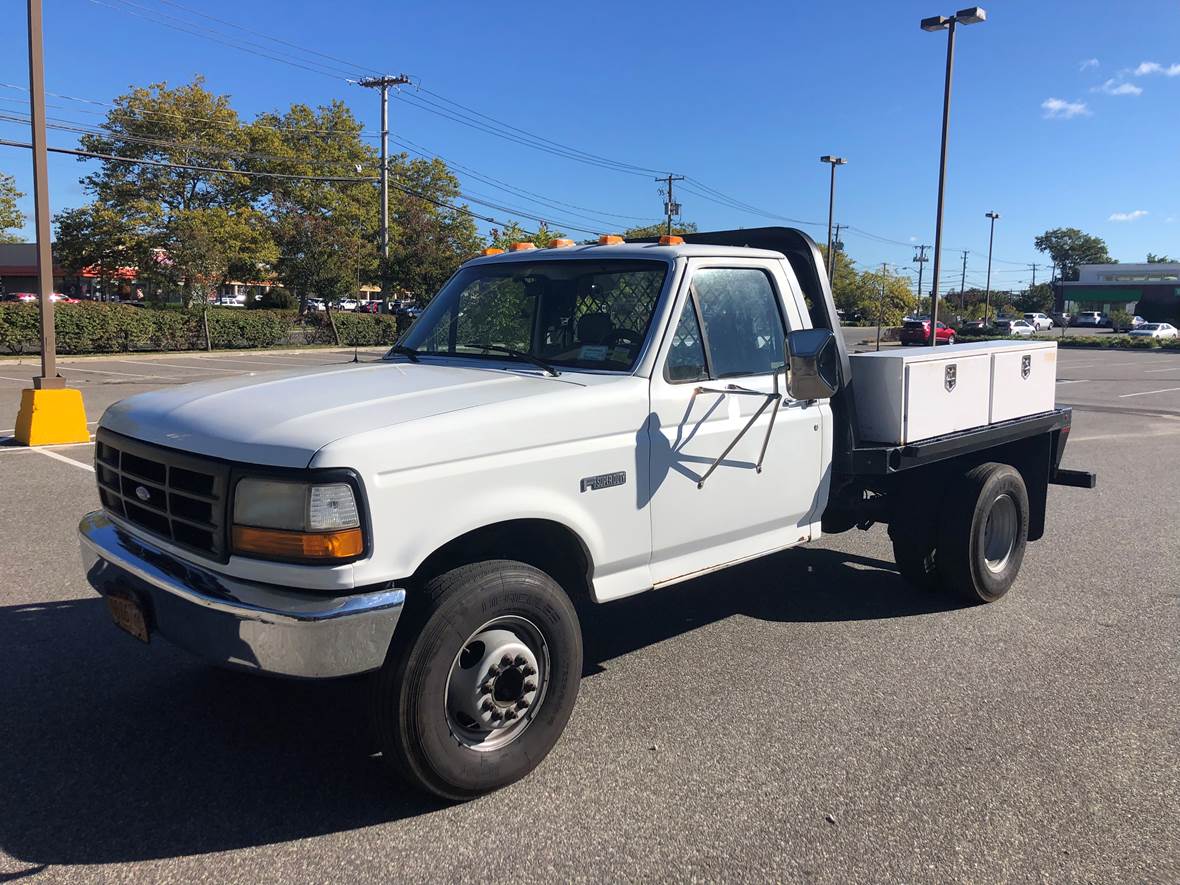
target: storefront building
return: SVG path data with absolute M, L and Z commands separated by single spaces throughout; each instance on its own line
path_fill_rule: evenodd
M 1058 308 L 1072 314 L 1084 311 L 1099 311 L 1105 313 L 1120 309 L 1143 317 L 1150 322 L 1165 322 L 1180 323 L 1180 263 L 1149 263 L 1145 264 L 1104 264 L 1079 266 L 1079 280 L 1064 283 L 1058 290 Z

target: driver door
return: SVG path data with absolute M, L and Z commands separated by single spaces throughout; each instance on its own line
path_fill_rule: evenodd
M 666 342 L 651 383 L 649 496 L 653 544 L 651 567 L 654 584 L 668 583 L 715 567 L 809 540 L 824 466 L 824 410 L 822 403 L 792 401 L 785 391 L 785 338 L 789 320 L 801 328 L 802 318 L 786 313 L 795 303 L 780 296 L 788 284 L 786 276 L 769 272 L 764 263 L 711 265 L 699 258 L 690 263 L 687 285 L 680 298 L 671 340 Z

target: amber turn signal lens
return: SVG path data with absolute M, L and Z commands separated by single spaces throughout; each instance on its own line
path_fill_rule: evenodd
M 518 242 L 511 244 L 510 251 L 515 252 L 532 250 L 537 248 L 535 244 L 531 242 Z
M 549 244 L 551 248 L 566 248 L 574 246 L 575 244 L 573 239 L 563 238 L 555 238 Z
M 616 245 L 624 243 L 624 237 L 617 235 L 601 235 L 598 240 L 599 245 Z
M 503 254 L 505 250 L 497 247 L 487 247 L 480 252 L 479 255 L 485 257 Z
M 682 237 L 675 235 L 663 235 L 659 237 L 659 245 L 665 246 L 676 245 L 683 245 L 685 241 Z
M 293 560 L 326 560 L 350 558 L 360 555 L 364 550 L 363 536 L 359 527 L 330 532 L 307 533 L 303 532 L 268 529 L 234 525 L 232 532 L 233 549 L 235 553 Z

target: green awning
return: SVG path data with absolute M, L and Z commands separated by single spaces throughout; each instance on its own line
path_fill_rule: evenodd
M 1071 301 L 1082 302 L 1122 303 L 1137 302 L 1142 298 L 1142 290 L 1122 287 L 1106 287 L 1074 286 L 1066 285 L 1065 290 L 1065 297 Z

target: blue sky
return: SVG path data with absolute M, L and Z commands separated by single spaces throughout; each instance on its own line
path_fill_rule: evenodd
M 371 131 L 378 126 L 377 96 L 338 77 L 307 71 L 161 26 L 142 16 L 148 10 L 200 22 L 185 6 L 354 63 L 356 68 L 412 73 L 431 92 L 548 139 L 633 165 L 683 173 L 751 206 L 805 221 L 826 222 L 827 174 L 817 157 L 832 152 L 850 159 L 839 172 L 836 220 L 898 243 L 883 242 L 853 230 L 844 238 L 849 254 L 864 266 L 886 262 L 913 270 L 911 242 L 933 243 L 945 36 L 919 30 L 921 17 L 954 11 L 924 2 L 702 2 L 491 5 L 485 3 L 407 4 L 362 0 L 341 4 L 198 0 L 45 0 L 47 89 L 61 94 L 107 101 L 133 84 L 181 83 L 200 73 L 245 116 L 299 102 L 347 101 Z M 987 258 L 987 210 L 999 211 L 992 285 L 1007 289 L 1028 283 L 1027 262 L 1047 263 L 1031 242 L 1046 227 L 1075 226 L 1104 238 L 1121 261 L 1142 261 L 1147 251 L 1180 254 L 1180 3 L 1146 0 L 1129 5 L 1091 0 L 1060 2 L 1001 0 L 985 4 L 990 19 L 958 33 L 944 243 L 944 282 L 958 283 L 962 249 L 969 249 L 968 282 L 982 285 Z M 656 183 L 647 174 L 627 174 L 569 161 L 471 129 L 399 100 L 391 104 L 391 130 L 451 160 L 549 198 L 602 212 L 655 218 L 662 211 Z M 685 216 L 707 229 L 776 223 L 755 214 L 711 202 L 686 190 L 680 194 Z M 26 85 L 22 1 L 4 0 L 11 51 L 0 56 L 0 83 Z M 77 182 L 84 168 L 73 159 L 51 156 L 51 205 L 54 212 L 85 201 Z M 465 187 L 501 202 L 599 231 L 612 228 L 610 220 L 592 222 L 465 179 Z M 0 167 L 32 193 L 28 152 L 0 146 Z M 51 98 L 53 116 L 94 123 L 99 106 Z M 0 86 L 2 113 L 18 112 L 26 93 Z M 0 121 L 0 137 L 26 141 L 28 127 Z M 273 47 L 289 57 L 342 66 L 288 47 Z M 71 147 L 73 136 L 57 131 L 50 143 Z M 824 226 L 805 227 L 822 242 Z

